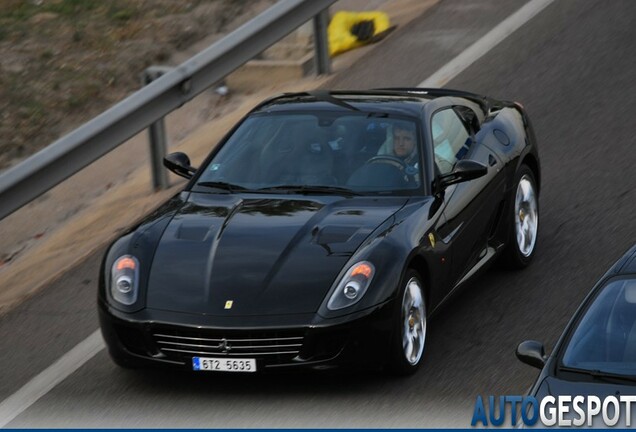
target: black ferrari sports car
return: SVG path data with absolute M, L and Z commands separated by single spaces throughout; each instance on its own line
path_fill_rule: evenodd
M 428 317 L 463 283 L 498 257 L 509 266 L 523 268 L 532 260 L 536 247 L 539 214 L 540 164 L 534 133 L 522 105 L 454 90 L 410 88 L 363 91 L 324 91 L 284 94 L 257 105 L 216 147 L 198 169 L 192 167 L 185 153 L 168 154 L 164 163 L 171 171 L 190 180 L 184 190 L 109 247 L 102 264 L 98 299 L 101 328 L 113 360 L 123 366 L 162 364 L 194 370 L 251 372 L 287 368 L 323 369 L 341 365 L 360 367 L 386 365 L 398 373 L 413 373 L 423 358 Z
M 542 343 L 530 340 L 523 342 L 518 346 L 516 354 L 522 362 L 541 369 L 540 375 L 528 393 L 539 400 L 546 396 L 577 395 L 593 395 L 601 398 L 618 395 L 633 395 L 636 391 L 636 244 L 625 255 L 618 260 L 596 284 L 575 313 L 556 345 L 551 355 L 547 357 Z

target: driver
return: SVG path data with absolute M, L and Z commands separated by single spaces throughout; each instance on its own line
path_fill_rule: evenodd
M 402 122 L 397 122 L 393 125 L 392 136 L 393 154 L 404 162 L 406 166 L 406 174 L 411 182 L 419 183 L 419 165 L 416 134 L 413 124 Z
M 415 131 L 407 126 L 399 123 L 396 123 L 393 128 L 393 151 L 396 156 L 403 160 L 407 164 L 412 161 L 417 162 L 416 140 L 415 135 Z

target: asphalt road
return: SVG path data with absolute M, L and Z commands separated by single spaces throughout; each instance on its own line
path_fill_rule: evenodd
M 112 364 L 104 350 L 8 424 L 12 427 L 389 427 L 469 426 L 476 395 L 524 393 L 535 377 L 537 371 L 516 361 L 513 349 L 524 339 L 541 339 L 550 350 L 574 310 L 597 279 L 636 239 L 636 176 L 635 101 L 636 53 L 634 49 L 636 4 L 633 0 L 598 1 L 558 0 L 446 85 L 522 102 L 533 120 L 540 146 L 543 171 L 540 240 L 537 256 L 531 267 L 521 272 L 489 271 L 471 284 L 431 322 L 426 362 L 416 376 L 404 380 L 368 373 L 250 376 L 123 371 Z M 524 1 L 442 0 L 440 4 L 399 30 L 329 85 L 340 89 L 417 85 L 522 5 Z M 96 329 L 95 296 L 99 257 L 94 255 L 45 290 L 0 319 L 0 402 Z

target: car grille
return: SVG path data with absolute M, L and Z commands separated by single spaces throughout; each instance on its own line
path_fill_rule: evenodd
M 297 332 L 227 332 L 207 330 L 171 329 L 156 329 L 153 333 L 154 340 L 161 352 L 168 357 L 175 358 L 180 360 L 194 356 L 223 356 L 239 358 L 244 357 L 260 358 L 277 363 L 283 361 L 290 360 L 298 355 L 303 344 L 304 335 Z

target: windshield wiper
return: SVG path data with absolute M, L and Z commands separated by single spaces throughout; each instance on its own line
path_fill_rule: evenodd
M 352 196 L 355 195 L 359 195 L 359 193 L 347 188 L 332 186 L 308 185 L 278 185 L 280 186 L 275 186 L 258 189 L 258 191 L 285 191 L 291 193 L 321 194 L 329 193 Z
M 230 192 L 239 191 L 244 191 L 248 189 L 244 187 L 239 185 L 224 182 L 208 181 L 203 181 L 205 182 L 200 182 L 195 185 L 226 190 Z
M 636 382 L 636 376 L 632 375 L 625 375 L 614 373 L 606 372 L 596 369 L 594 370 L 577 368 L 565 366 L 560 366 L 558 371 L 572 372 L 576 373 L 585 374 L 597 379 L 605 381 L 611 380 L 614 381 L 618 380 L 625 381 Z

